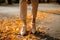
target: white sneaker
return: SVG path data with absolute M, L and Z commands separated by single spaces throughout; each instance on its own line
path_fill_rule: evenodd
M 24 35 L 26 33 L 27 29 L 26 25 L 23 25 L 21 32 L 21 35 Z
M 32 33 L 34 34 L 36 32 L 36 28 L 34 27 L 32 27 Z
M 35 27 L 34 23 L 32 23 L 32 33 L 34 34 L 36 31 L 36 25 Z

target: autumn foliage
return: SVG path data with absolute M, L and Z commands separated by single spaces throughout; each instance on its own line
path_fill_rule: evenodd
M 33 39 L 39 40 L 39 38 L 34 36 L 31 34 L 30 34 L 27 36 L 21 37 L 23 36 L 18 35 L 20 34 L 20 31 L 22 27 L 23 23 L 20 18 L 21 17 L 11 17 L 10 19 L 6 17 L 5 17 L 1 19 L 0 20 L 0 40 L 31 40 L 29 39 L 35 40 Z M 44 13 L 38 12 L 36 19 L 36 25 L 37 27 L 35 28 L 41 32 L 45 33 L 44 32 L 44 30 L 39 30 L 40 27 L 38 27 L 37 23 L 38 25 L 38 21 L 39 22 L 43 23 L 41 22 L 46 18 L 48 14 Z M 31 13 L 27 15 L 27 31 L 31 31 L 31 24 L 32 18 L 32 14 Z

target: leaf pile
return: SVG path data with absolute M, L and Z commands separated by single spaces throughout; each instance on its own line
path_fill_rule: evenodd
M 29 35 L 24 37 L 19 35 L 20 33 L 20 31 L 22 27 L 23 23 L 20 18 L 21 17 L 11 17 L 10 19 L 7 17 L 2 17 L 4 18 L 0 19 L 0 40 L 39 40 L 41 39 L 31 34 L 29 34 Z M 39 25 L 38 21 L 39 22 L 43 24 L 43 20 L 46 18 L 47 18 L 48 14 L 44 13 L 42 13 L 38 12 L 36 19 L 36 24 L 37 28 L 36 26 L 37 31 L 39 31 L 43 33 L 45 33 L 44 30 L 39 30 L 40 27 L 38 27 Z M 27 31 L 31 31 L 31 24 L 32 18 L 32 14 L 28 14 L 27 17 L 26 21 L 27 19 Z M 51 21 L 51 20 L 50 19 L 50 21 Z M 43 26 L 44 26 L 45 25 L 43 25 Z

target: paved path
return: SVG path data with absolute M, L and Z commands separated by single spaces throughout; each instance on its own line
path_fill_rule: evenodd
M 20 10 L 19 6 L 0 6 L 0 14 L 4 14 L 13 15 L 19 15 L 19 11 L 20 13 L 19 8 Z M 39 4 L 38 10 L 43 11 L 47 10 L 60 9 L 60 5 L 56 4 Z M 29 4 L 28 9 L 30 12 L 31 10 L 31 6 Z

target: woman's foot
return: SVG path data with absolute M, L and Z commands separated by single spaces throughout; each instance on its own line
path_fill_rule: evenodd
M 37 32 L 35 27 L 32 27 L 31 34 L 36 34 L 36 32 Z
M 27 26 L 25 25 L 24 24 L 21 30 L 21 35 L 25 35 L 27 31 Z
M 32 23 L 32 31 L 30 31 L 34 34 L 36 31 L 36 27 L 35 23 Z

